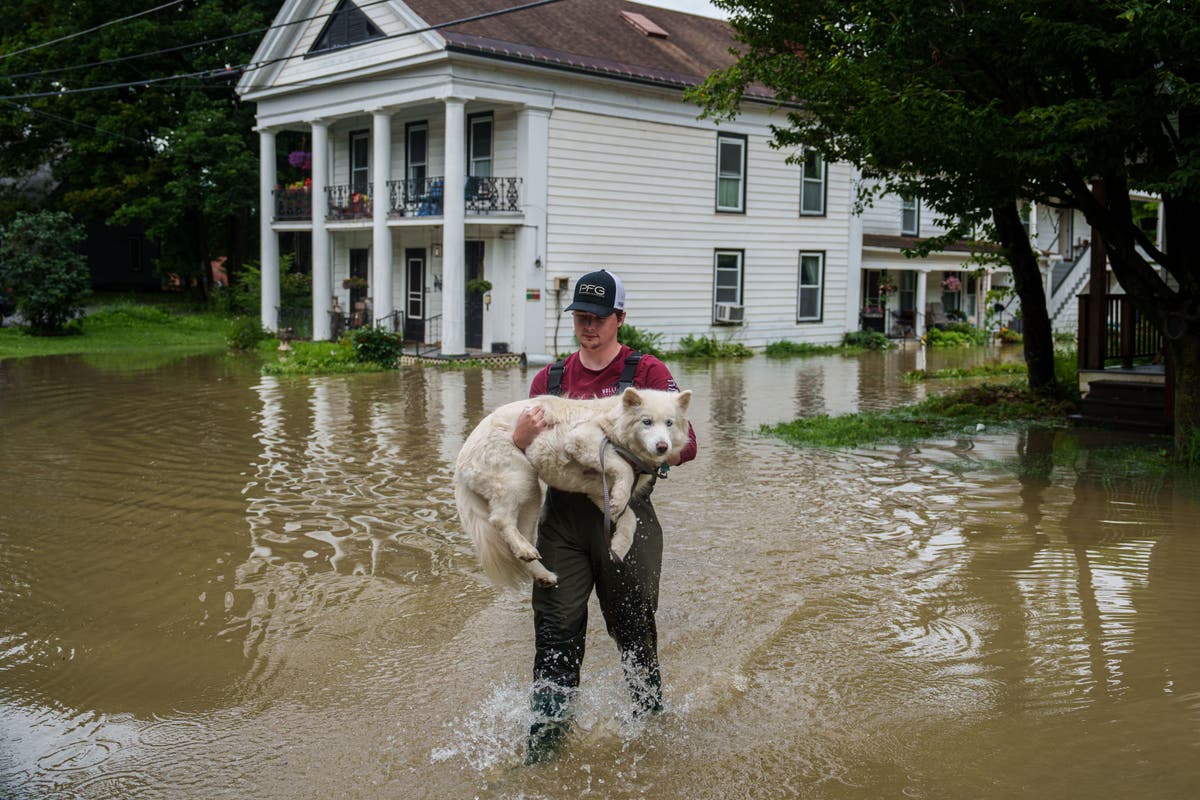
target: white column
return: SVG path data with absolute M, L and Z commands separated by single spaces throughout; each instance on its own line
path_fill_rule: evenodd
M 920 338 L 926 330 L 927 283 L 929 274 L 928 270 L 919 270 L 916 276 L 916 291 L 914 329 L 914 336 Z
M 851 203 L 848 223 L 846 299 L 846 316 L 844 328 L 845 333 L 860 330 L 860 314 L 863 310 L 862 285 L 863 223 L 862 216 L 854 211 Z M 857 193 L 861 175 L 858 169 L 852 167 L 849 178 L 851 198 Z
M 466 174 L 465 131 L 465 100 L 449 97 L 445 102 L 445 169 L 443 193 L 443 288 L 441 350 L 444 355 L 465 355 L 465 206 L 464 195 Z
M 279 248 L 277 235 L 272 226 L 274 215 L 274 188 L 277 180 L 276 161 L 276 132 L 266 129 L 260 129 L 260 199 L 259 203 L 260 221 L 260 267 L 261 282 L 260 315 L 262 327 L 277 332 L 279 325 L 278 308 L 280 301 Z
M 312 337 L 314 341 L 330 340 L 332 334 L 330 315 L 332 301 L 330 237 L 326 224 L 326 215 L 328 206 L 327 187 L 330 173 L 329 138 L 328 124 L 322 121 L 315 121 L 312 125 L 312 302 L 313 326 Z
M 512 352 L 546 355 L 549 350 L 546 341 L 546 304 L 549 291 L 546 246 L 547 218 L 549 110 L 540 108 L 524 108 L 519 111 L 517 121 L 517 175 L 522 179 L 521 196 L 524 225 L 518 229 L 516 244 L 515 295 L 516 310 L 513 329 L 520 338 L 513 342 Z M 537 289 L 541 299 L 533 300 L 526 298 L 527 289 Z
M 375 320 L 393 314 L 393 260 L 391 234 L 387 224 L 390 207 L 390 191 L 387 183 L 390 173 L 391 151 L 391 116 L 389 112 L 377 111 L 373 115 L 373 182 L 372 199 L 373 221 L 373 274 L 369 293 L 373 301 L 373 319 L 368 322 L 373 325 Z

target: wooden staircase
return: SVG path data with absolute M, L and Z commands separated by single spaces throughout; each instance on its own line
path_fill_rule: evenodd
M 1171 427 L 1166 411 L 1166 390 L 1162 383 L 1105 378 L 1089 381 L 1087 392 L 1082 400 L 1080 413 L 1071 417 L 1078 424 L 1157 433 L 1171 433 Z

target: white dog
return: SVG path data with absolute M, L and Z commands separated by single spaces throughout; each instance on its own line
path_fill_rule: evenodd
M 454 479 L 455 497 L 460 520 L 473 541 L 485 571 L 495 585 L 518 587 L 531 577 L 541 585 L 555 585 L 558 577 L 537 560 L 541 557 L 534 546 L 542 494 L 539 480 L 556 489 L 587 494 L 599 508 L 616 520 L 609 555 L 620 562 L 631 546 L 637 522 L 634 513 L 625 513 L 632 494 L 650 483 L 650 475 L 680 452 L 688 440 L 687 410 L 692 393 L 628 388 L 621 395 L 589 400 L 576 400 L 546 395 L 501 406 L 483 419 L 463 444 L 457 459 Z M 523 453 L 512 442 L 512 432 L 523 409 L 537 405 L 543 409 L 547 427 Z

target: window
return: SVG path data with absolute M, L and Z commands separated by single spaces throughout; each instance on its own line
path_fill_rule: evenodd
M 823 278 L 825 254 L 821 252 L 800 252 L 799 259 L 798 294 L 797 303 L 797 322 L 821 321 L 823 312 Z
M 817 151 L 809 149 L 805 153 L 801 171 L 801 190 L 800 211 L 801 215 L 823 216 L 825 212 L 826 186 L 826 171 L 823 157 Z
M 383 37 L 382 31 L 350 0 L 342 0 L 333 11 L 309 53 L 312 54 L 345 47 Z
M 370 139 L 367 131 L 358 131 L 350 133 L 350 190 L 355 193 L 368 194 L 368 189 L 370 182 Z
M 1074 260 L 1073 251 L 1074 234 L 1073 231 L 1073 209 L 1063 209 L 1059 211 L 1059 221 L 1058 250 L 1059 254 L 1063 256 L 1064 260 L 1070 261 Z M 1150 233 L 1152 241 L 1154 237 L 1153 233 Z
M 720 134 L 718 138 L 717 169 L 717 211 L 742 213 L 745 208 L 745 181 L 747 137 L 731 134 Z
M 715 252 L 714 269 L 714 322 L 728 323 L 729 322 L 742 322 L 743 272 L 743 251 L 727 250 L 719 250 Z
M 468 175 L 474 177 L 493 177 L 493 118 L 490 112 L 485 114 L 473 115 L 468 119 Z
M 428 125 L 424 122 L 410 123 L 406 126 L 406 172 L 410 197 L 423 193 L 427 174 Z
M 904 270 L 899 273 L 899 307 L 901 312 L 914 312 L 916 305 L 916 295 L 917 273 L 910 270 Z
M 919 233 L 919 200 L 915 197 L 902 197 L 901 216 L 901 235 L 917 236 Z

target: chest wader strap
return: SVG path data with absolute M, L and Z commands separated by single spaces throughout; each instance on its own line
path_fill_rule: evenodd
M 627 388 L 632 387 L 635 372 L 642 356 L 641 352 L 633 351 L 625 358 L 623 370 L 616 385 L 616 393 L 619 394 Z M 548 372 L 547 395 L 562 396 L 562 381 L 565 368 L 565 359 L 553 363 Z

